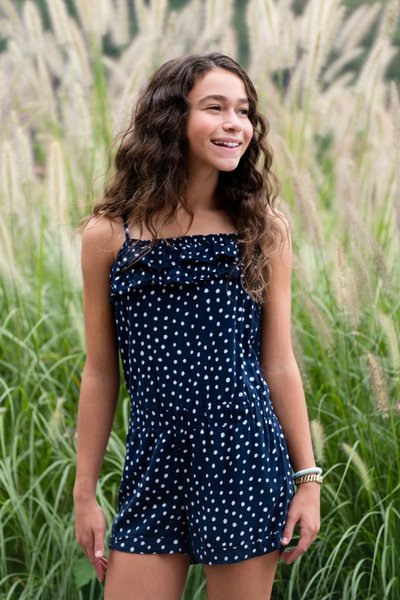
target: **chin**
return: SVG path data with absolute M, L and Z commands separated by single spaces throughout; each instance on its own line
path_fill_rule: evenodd
M 238 156 L 239 157 L 233 157 L 230 159 L 221 160 L 213 161 L 213 166 L 220 171 L 231 171 L 235 170 L 238 166 L 242 157 Z
M 220 165 L 218 168 L 219 171 L 226 172 L 235 171 L 238 166 L 240 161 L 238 161 L 234 164 L 229 164 L 231 165 L 224 164 L 226 165 Z

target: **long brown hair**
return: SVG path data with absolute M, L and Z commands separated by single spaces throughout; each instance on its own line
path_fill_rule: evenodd
M 223 68 L 237 75 L 243 80 L 249 101 L 249 119 L 253 127 L 253 137 L 237 168 L 229 172 L 220 172 L 216 197 L 221 209 L 228 213 L 239 235 L 243 285 L 255 301 L 262 303 L 269 289 L 270 277 L 270 258 L 277 245 L 277 234 L 281 231 L 272 217 L 271 212 L 278 216 L 274 209 L 274 201 L 279 192 L 279 181 L 271 170 L 272 150 L 266 140 L 269 128 L 266 118 L 258 112 L 257 104 L 258 98 L 254 85 L 242 67 L 232 57 L 216 52 L 202 54 L 194 54 L 167 61 L 153 74 L 133 111 L 128 129 L 124 133 L 115 158 L 116 173 L 105 186 L 104 197 L 95 204 L 90 215 L 82 221 L 80 228 L 84 227 L 93 215 L 105 215 L 112 219 L 128 217 L 130 222 L 138 226 L 141 232 L 143 223 L 153 236 L 153 244 L 158 235 L 153 223 L 154 216 L 161 212 L 166 214 L 165 223 L 172 222 L 179 204 L 190 215 L 189 230 L 193 220 L 193 213 L 187 202 L 187 149 L 186 124 L 190 106 L 187 96 L 199 78 L 215 67 Z

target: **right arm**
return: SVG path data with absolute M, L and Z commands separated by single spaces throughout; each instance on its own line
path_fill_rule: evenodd
M 77 429 L 77 452 L 76 475 L 73 493 L 74 501 L 76 539 L 93 565 L 100 581 L 104 576 L 107 559 L 95 557 L 95 552 L 100 550 L 104 554 L 103 544 L 106 525 L 104 513 L 96 501 L 96 487 L 112 427 L 117 402 L 120 383 L 118 351 L 112 308 L 108 300 L 109 286 L 109 274 L 114 258 L 110 228 L 110 222 L 104 218 L 89 221 L 83 233 L 82 240 L 81 262 L 83 281 L 83 303 L 86 338 L 86 359 L 82 375 L 78 410 Z

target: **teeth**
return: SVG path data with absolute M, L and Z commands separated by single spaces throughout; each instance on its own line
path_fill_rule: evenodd
M 240 146 L 239 145 L 239 143 L 235 142 L 229 142 L 213 141 L 213 143 L 217 145 L 224 146 L 232 148 Z

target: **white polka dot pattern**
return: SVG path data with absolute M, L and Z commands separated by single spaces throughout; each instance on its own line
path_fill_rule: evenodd
M 159 239 L 146 255 L 139 257 L 149 247 L 145 239 L 134 245 L 128 236 L 110 273 L 110 301 L 113 307 L 125 382 L 131 399 L 130 421 L 126 439 L 126 457 L 120 484 L 118 512 L 112 524 L 109 547 L 131 553 L 184 553 L 190 556 L 192 564 L 228 564 L 278 549 L 289 503 L 294 491 L 291 466 L 282 430 L 271 404 L 268 386 L 259 364 L 261 307 L 246 293 L 240 282 L 239 251 L 236 233 L 187 236 Z M 139 256 L 138 260 L 128 269 L 129 261 Z

